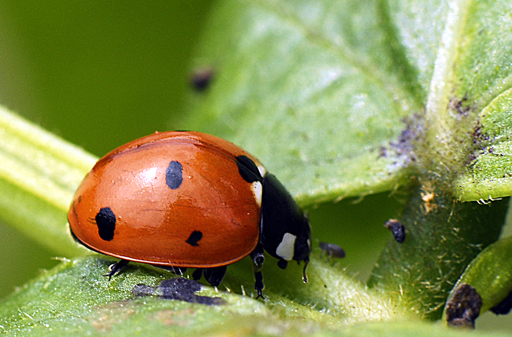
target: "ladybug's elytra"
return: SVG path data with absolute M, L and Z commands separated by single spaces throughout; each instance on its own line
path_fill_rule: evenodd
M 284 269 L 290 260 L 305 261 L 303 277 L 307 283 L 305 272 L 311 249 L 311 234 L 309 221 L 290 195 L 274 175 L 268 173 L 257 159 L 228 141 L 204 133 L 173 131 L 153 134 L 130 142 L 112 151 L 100 159 L 85 178 L 74 197 L 68 215 L 71 232 L 76 240 L 92 250 L 122 259 L 112 266 L 109 276 L 114 275 L 130 261 L 145 263 L 168 269 L 182 271 L 187 268 L 197 268 L 193 275 L 194 279 L 204 278 L 214 287 L 221 283 L 226 271 L 226 266 L 250 255 L 255 265 L 255 288 L 260 298 L 264 287 L 261 269 L 264 259 L 263 249 L 277 259 L 279 267 Z

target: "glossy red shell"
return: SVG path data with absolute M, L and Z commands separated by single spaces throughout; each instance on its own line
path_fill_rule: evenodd
M 254 250 L 259 240 L 260 208 L 250 184 L 241 177 L 235 158 L 241 155 L 249 156 L 258 166 L 262 166 L 257 160 L 242 149 L 227 141 L 210 135 L 194 132 L 161 132 L 128 143 L 114 150 L 98 161 L 84 180 L 74 196 L 68 216 L 71 231 L 86 246 L 101 253 L 127 260 L 153 264 L 204 268 L 226 265 L 237 261 L 246 256 Z M 117 218 L 112 241 L 106 241 L 99 236 L 95 217 L 103 207 L 110 207 Z M 178 161 L 183 166 L 183 181 L 179 188 L 172 190 L 167 186 L 165 176 L 170 161 Z M 186 242 L 193 231 L 201 231 L 202 237 L 195 246 Z

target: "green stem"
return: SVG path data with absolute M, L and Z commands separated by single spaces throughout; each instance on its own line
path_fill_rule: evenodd
M 73 241 L 68 233 L 66 223 L 66 214 L 72 197 L 80 182 L 96 161 L 95 157 L 51 134 L 39 127 L 8 111 L 0 105 L 0 220 L 4 223 L 14 227 L 55 252 L 67 256 L 71 256 L 84 253 L 84 249 L 79 248 Z
M 498 239 L 503 224 L 509 200 L 498 201 L 488 205 L 482 205 L 475 203 L 460 203 L 450 194 L 445 193 L 433 183 L 415 185 L 411 190 L 410 197 L 400 221 L 406 226 L 406 238 L 405 243 L 389 242 L 379 259 L 369 280 L 369 286 L 386 292 L 421 318 L 436 319 L 440 318 L 448 294 L 466 267 L 482 249 Z
M 431 144 L 444 159 L 448 158 L 451 152 L 449 148 L 451 135 L 450 131 L 453 126 L 448 123 L 453 120 L 447 108 L 452 88 L 451 82 L 452 68 L 457 56 L 457 48 L 463 32 L 465 19 L 469 2 L 465 0 L 456 0 L 450 2 L 449 10 L 446 14 L 446 24 L 441 39 L 441 43 L 436 56 L 430 88 L 426 106 L 426 111 L 427 139 Z

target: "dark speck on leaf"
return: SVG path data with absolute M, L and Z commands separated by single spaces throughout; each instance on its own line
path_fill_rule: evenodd
M 402 243 L 405 241 L 406 233 L 405 226 L 401 223 L 398 221 L 394 219 L 390 219 L 385 223 L 385 227 L 389 229 L 392 233 L 395 239 L 398 243 Z
M 345 252 L 341 247 L 337 245 L 332 243 L 320 242 L 319 246 L 322 251 L 330 257 L 339 258 L 344 258 L 345 256 Z
M 379 157 L 386 158 L 391 156 L 396 157 L 396 164 L 400 166 L 406 165 L 411 162 L 415 162 L 417 160 L 415 152 L 415 142 L 420 139 L 423 132 L 423 128 L 424 122 L 422 116 L 418 114 L 403 119 L 405 127 L 396 140 L 390 142 L 387 146 L 383 146 L 379 148 Z
M 181 277 L 178 278 L 173 278 L 162 281 L 158 287 L 154 287 L 143 284 L 137 284 L 132 290 L 132 294 L 136 296 L 148 296 L 155 295 L 164 299 L 175 300 L 179 300 L 191 303 L 197 303 L 207 305 L 221 305 L 226 303 L 223 299 L 217 297 L 199 296 L 194 294 L 201 289 L 202 286 L 199 282 Z
M 475 289 L 468 284 L 464 283 L 459 285 L 454 294 L 447 304 L 446 307 L 446 315 L 447 323 L 452 326 L 458 326 L 474 328 L 476 319 L 479 315 L 482 304 L 482 299 Z
M 453 110 L 454 111 L 458 114 L 462 116 L 467 116 L 470 111 L 472 107 L 467 103 L 468 99 L 467 94 L 466 92 L 465 96 L 460 99 L 452 98 L 449 103 L 449 109 Z
M 204 69 L 199 69 L 193 72 L 190 81 L 192 88 L 193 88 L 198 92 L 202 92 L 206 90 L 210 85 L 214 76 L 214 70 L 211 68 L 202 68 Z

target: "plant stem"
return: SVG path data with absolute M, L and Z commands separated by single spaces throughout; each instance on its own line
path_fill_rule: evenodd
M 496 201 L 488 205 L 458 202 L 452 195 L 442 191 L 439 187 L 442 183 L 437 182 L 417 183 L 411 189 L 409 198 L 400 221 L 406 228 L 406 238 L 403 245 L 391 240 L 380 257 L 368 282 L 369 286 L 385 291 L 403 306 L 410 308 L 412 312 L 421 318 L 434 319 L 440 318 L 448 294 L 466 267 L 480 251 L 498 239 L 504 221 L 509 200 Z

